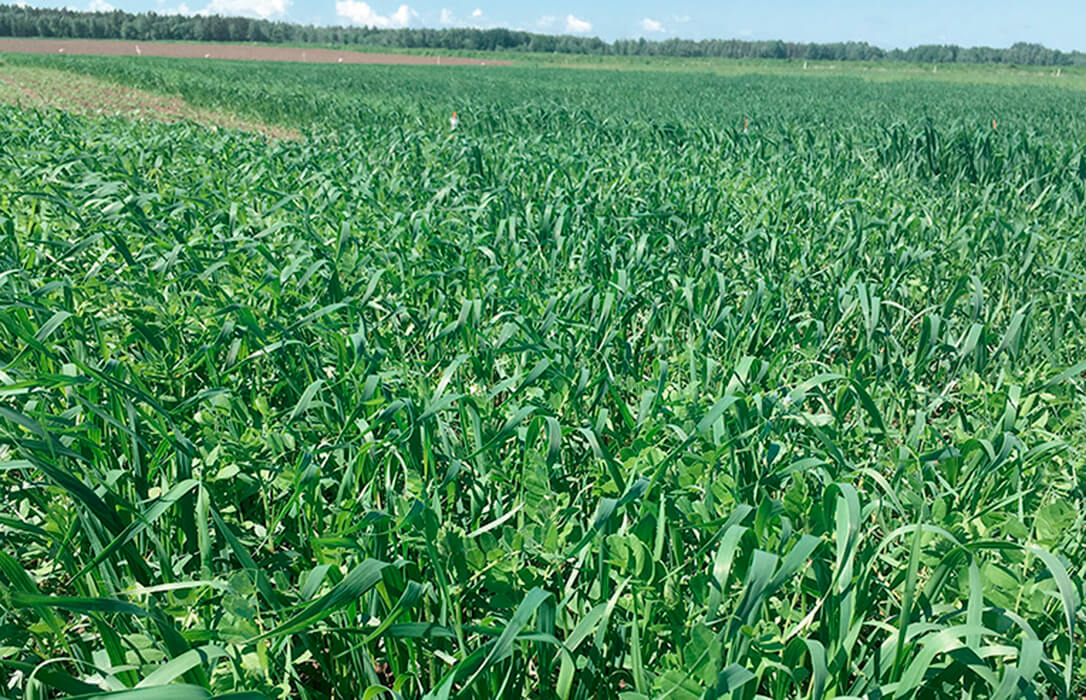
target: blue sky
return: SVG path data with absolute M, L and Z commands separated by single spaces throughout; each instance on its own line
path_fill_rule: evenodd
M 1086 49 L 1086 0 L 904 0 L 719 0 L 715 2 L 680 0 L 524 0 L 520 2 L 474 0 L 71 0 L 57 3 L 43 1 L 27 3 L 32 5 L 141 11 L 217 12 L 319 24 L 362 24 L 386 27 L 500 26 L 549 33 L 567 33 L 599 36 L 607 40 L 630 37 L 736 38 L 826 42 L 844 40 L 862 40 L 887 48 L 906 47 L 923 43 L 1006 46 L 1016 41 L 1032 41 L 1063 50 Z

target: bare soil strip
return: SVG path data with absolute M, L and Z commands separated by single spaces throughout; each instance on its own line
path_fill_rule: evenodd
M 84 40 L 0 38 L 0 52 L 27 53 L 44 53 L 78 55 L 120 55 L 292 62 L 368 64 L 461 66 L 465 65 L 486 66 L 511 65 L 511 61 L 497 61 L 458 57 L 368 53 L 322 49 L 269 46 L 220 44 L 190 44 L 147 42 Z
M 208 126 L 230 128 L 260 133 L 273 138 L 298 139 L 298 133 L 291 130 L 247 120 L 229 114 L 197 108 L 176 97 L 161 96 L 85 76 L 58 70 L 0 64 L 0 102 L 30 108 L 54 108 L 82 115 L 118 115 L 130 118 L 146 118 L 168 122 L 187 120 Z

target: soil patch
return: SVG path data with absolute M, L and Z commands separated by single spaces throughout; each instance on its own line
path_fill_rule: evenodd
M 367 53 L 351 51 L 308 48 L 223 44 L 189 44 L 146 42 L 52 39 L 0 38 L 0 52 L 84 55 L 133 55 L 166 57 L 323 63 L 421 65 L 460 66 L 466 65 L 485 66 L 511 65 L 511 61 L 496 61 L 462 57 Z
M 231 128 L 260 133 L 274 138 L 297 139 L 299 134 L 292 130 L 243 119 L 233 115 L 197 108 L 176 97 L 161 96 L 77 74 L 51 69 L 0 64 L 0 102 L 31 108 L 54 108 L 83 115 L 117 115 L 133 118 L 147 118 L 168 122 L 187 120 L 208 126 Z

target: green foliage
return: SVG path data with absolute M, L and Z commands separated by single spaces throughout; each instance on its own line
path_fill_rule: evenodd
M 0 693 L 10 697 L 512 698 L 1081 697 L 1084 458 L 1085 156 L 1079 100 L 1059 90 L 638 74 L 272 66 L 86 59 L 70 64 L 102 76 L 306 129 L 301 141 L 274 141 L 230 131 L 0 108 L 5 166 L 0 179 Z M 450 138 L 447 116 L 458 109 L 461 128 Z

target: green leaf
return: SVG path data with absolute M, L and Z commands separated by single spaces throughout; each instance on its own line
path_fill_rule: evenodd
M 168 684 L 191 669 L 203 665 L 210 667 L 220 658 L 226 655 L 226 651 L 220 647 L 211 645 L 189 650 L 183 653 L 158 667 L 137 684 L 137 688 L 146 688 Z
M 132 615 L 138 617 L 149 617 L 149 613 L 139 606 L 120 600 L 109 598 L 50 596 L 20 591 L 15 591 L 10 594 L 11 603 L 17 608 L 35 608 L 42 607 L 60 609 L 83 614 L 119 614 Z
M 212 697 L 210 693 L 202 688 L 189 685 L 172 684 L 167 686 L 135 689 L 111 692 L 104 692 L 72 697 L 68 700 L 87 700 L 99 698 L 113 700 L 207 700 Z
M 305 629 L 346 606 L 355 602 L 382 580 L 382 571 L 390 564 L 372 559 L 367 559 L 349 573 L 325 595 L 308 605 L 298 613 L 278 626 L 258 636 L 252 641 L 291 634 Z
M 72 314 L 63 310 L 58 311 L 35 333 L 34 338 L 39 342 L 43 342 L 49 338 L 63 322 L 72 316 Z
M 72 578 L 79 579 L 88 571 L 95 567 L 119 549 L 137 537 L 147 529 L 179 500 L 200 483 L 196 480 L 188 479 L 177 484 L 161 497 L 129 525 Z
M 466 683 L 467 687 L 492 664 L 507 657 L 511 652 L 517 636 L 520 632 L 530 621 L 532 616 L 542 603 L 550 597 L 550 593 L 540 588 L 534 588 L 527 594 L 510 619 L 502 633 L 490 648 L 489 652 L 481 665 Z
M 1061 499 L 1040 508 L 1036 513 L 1034 522 L 1036 529 L 1037 542 L 1047 546 L 1055 546 L 1069 532 L 1078 518 L 1078 512 L 1070 503 Z
M 323 385 L 323 379 L 317 379 L 308 385 L 290 415 L 287 419 L 287 423 L 292 423 L 304 414 L 310 407 L 316 394 Z

